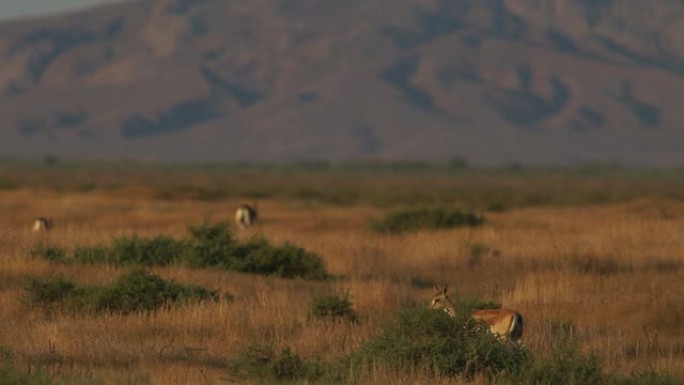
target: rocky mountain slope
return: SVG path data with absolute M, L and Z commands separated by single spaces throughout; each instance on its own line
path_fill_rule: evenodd
M 591 161 L 684 165 L 684 4 L 672 0 L 138 0 L 57 17 L 16 21 L 0 25 L 0 155 L 196 160 L 391 159 L 443 159 L 461 157 L 476 165 L 509 162 L 564 164 Z

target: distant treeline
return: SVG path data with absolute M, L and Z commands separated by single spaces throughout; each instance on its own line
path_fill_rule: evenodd
M 598 163 L 571 167 L 537 167 L 516 165 L 486 168 L 470 166 L 459 158 L 446 162 L 388 162 L 380 161 L 261 163 L 244 162 L 228 163 L 178 163 L 123 161 L 100 161 L 86 162 L 52 158 L 42 161 L 0 160 L 0 191 L 24 188 L 39 190 L 88 192 L 95 191 L 102 193 L 126 190 L 125 194 L 144 194 L 140 197 L 162 200 L 191 200 L 210 201 L 274 199 L 340 205 L 367 205 L 379 207 L 409 206 L 416 207 L 456 207 L 464 210 L 497 211 L 523 207 L 556 206 L 614 203 L 643 198 L 684 200 L 684 169 L 640 168 Z
M 526 164 L 513 162 L 487 166 L 471 164 L 467 159 L 458 156 L 445 160 L 373 160 L 295 160 L 278 162 L 274 161 L 190 161 L 186 162 L 121 159 L 114 160 L 61 158 L 54 155 L 47 155 L 40 159 L 0 158 L 0 168 L 13 166 L 22 167 L 38 167 L 42 166 L 59 168 L 70 167 L 85 168 L 102 166 L 114 169 L 121 167 L 129 168 L 182 169 L 282 171 L 306 171 L 310 170 L 325 171 L 375 172 L 379 171 L 394 172 L 442 172 L 465 171 L 480 173 L 523 173 L 542 174 L 546 173 L 595 174 L 599 173 L 636 175 L 646 173 L 668 174 L 677 173 L 684 175 L 684 165 L 677 167 L 656 167 L 644 165 L 623 164 L 616 161 L 592 161 L 569 164 Z

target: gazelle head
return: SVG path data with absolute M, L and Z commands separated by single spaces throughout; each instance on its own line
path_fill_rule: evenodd
M 454 306 L 449 297 L 447 293 L 448 288 L 446 284 L 443 288 L 439 288 L 434 285 L 435 293 L 431 299 L 430 308 L 444 311 L 451 316 L 455 316 L 456 312 Z

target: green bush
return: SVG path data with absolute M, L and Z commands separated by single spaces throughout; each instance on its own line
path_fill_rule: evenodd
M 318 362 L 307 362 L 303 360 L 288 348 L 283 349 L 278 355 L 274 348 L 268 345 L 250 345 L 241 353 L 239 357 L 230 363 L 228 373 L 232 376 L 242 380 L 250 378 L 259 380 L 263 383 L 277 382 L 297 380 L 304 381 L 312 381 L 322 377 L 325 371 L 325 366 Z
M 503 372 L 514 372 L 525 366 L 531 359 L 530 353 L 525 349 L 516 345 L 502 343 L 479 321 L 474 320 L 467 312 L 460 312 L 457 316 L 452 318 L 444 312 L 427 309 L 408 309 L 400 314 L 399 318 L 385 327 L 381 333 L 367 341 L 350 357 L 353 366 L 371 366 L 380 364 L 396 370 L 419 369 L 426 369 L 434 375 L 452 376 L 459 375 L 470 379 L 479 372 L 490 376 Z
M 554 341 L 554 348 L 548 357 L 537 357 L 515 371 L 506 372 L 497 378 L 495 383 L 510 385 L 671 385 L 682 384 L 682 381 L 666 373 L 649 370 L 634 373 L 630 376 L 606 373 L 602 370 L 602 362 L 594 353 L 581 353 L 577 343 L 573 336 L 576 332 L 566 330 L 567 336 Z M 565 329 L 575 329 L 571 322 L 565 322 L 557 325 Z
M 21 373 L 8 363 L 0 363 L 0 385 L 46 385 L 57 384 L 41 373 L 35 373 L 25 374 Z
M 417 230 L 435 230 L 467 226 L 477 226 L 483 224 L 484 218 L 473 213 L 466 213 L 454 209 L 432 208 L 421 208 L 417 209 L 402 210 L 389 213 L 383 219 L 375 221 L 371 221 L 371 229 L 377 232 L 384 233 L 398 233 Z
M 225 269 L 243 272 L 260 273 L 269 274 L 275 272 L 271 269 L 265 268 L 261 262 L 255 260 L 254 256 L 258 255 L 260 251 L 269 249 L 271 246 L 266 239 L 254 236 L 243 242 L 232 244 L 228 252 L 220 261 L 219 265 Z
M 25 303 L 31 306 L 39 305 L 45 308 L 52 308 L 57 307 L 72 311 L 95 312 L 112 312 L 124 314 L 135 312 L 152 311 L 161 307 L 170 305 L 175 303 L 180 304 L 210 300 L 218 300 L 219 296 L 216 291 L 212 291 L 196 286 L 188 286 L 179 284 L 172 280 L 165 280 L 156 275 L 147 273 L 142 270 L 134 270 L 119 277 L 110 284 L 105 286 L 79 286 L 61 277 L 47 280 L 43 282 L 33 278 L 28 279 L 26 287 Z
M 161 266 L 173 264 L 179 264 L 197 268 L 206 267 L 214 267 L 241 272 L 278 276 L 286 278 L 324 279 L 328 277 L 322 259 L 316 255 L 292 244 L 288 243 L 278 246 L 271 245 L 266 239 L 257 237 L 241 242 L 234 239 L 228 225 L 223 223 L 213 225 L 207 224 L 188 228 L 189 235 L 187 239 L 175 240 L 165 236 L 146 239 L 135 236 L 131 237 L 122 237 L 113 239 L 108 247 L 98 246 L 82 246 L 76 247 L 71 257 L 66 257 L 63 250 L 48 251 L 44 248 L 36 248 L 33 254 L 54 261 L 84 263 L 106 263 L 116 265 L 145 266 Z
M 80 246 L 75 248 L 71 261 L 79 263 L 106 263 L 116 265 L 151 266 L 160 266 L 178 263 L 182 258 L 185 248 L 183 243 L 164 236 L 160 236 L 149 239 L 145 239 L 135 236 L 131 237 L 124 237 L 114 238 L 111 242 L 109 247 L 97 246 Z
M 73 282 L 66 280 L 64 277 L 60 276 L 45 281 L 41 281 L 32 277 L 27 278 L 24 288 L 25 293 L 22 299 L 25 304 L 31 307 L 40 307 L 46 310 L 54 310 L 62 307 L 68 297 L 75 292 L 76 286 Z
M 72 259 L 67 261 L 73 262 L 94 264 L 99 263 L 110 263 L 115 264 L 111 260 L 108 248 L 99 246 L 77 246 L 74 251 Z
M 190 228 L 191 237 L 187 243 L 188 247 L 185 261 L 187 265 L 194 267 L 218 267 L 234 271 L 277 276 L 287 278 L 323 279 L 327 277 L 323 261 L 320 257 L 290 243 L 286 243 L 280 246 L 273 246 L 266 239 L 259 237 L 253 237 L 243 242 L 234 241 L 229 228 L 226 224 L 221 223 L 216 225 L 206 225 Z
M 149 239 L 145 239 L 134 236 L 132 237 L 122 237 L 113 239 L 109 249 L 106 254 L 109 263 L 121 265 L 163 266 L 178 263 L 181 259 L 183 255 L 185 247 L 184 243 L 165 236 L 159 236 Z
M 185 263 L 192 267 L 208 267 L 212 266 L 227 268 L 224 262 L 232 256 L 240 243 L 235 240 L 227 223 L 222 222 L 214 225 L 206 224 L 198 226 L 189 226 L 190 239 L 186 242 Z
M 253 246 L 247 247 L 248 251 L 243 255 L 236 253 L 234 258 L 229 261 L 228 268 L 235 271 L 270 275 L 275 275 L 286 278 L 290 278 L 299 277 L 307 279 L 323 279 L 327 277 L 324 267 L 323 261 L 316 255 L 294 245 L 290 243 L 286 243 L 281 246 L 270 246 L 265 239 L 257 239 L 248 244 Z
M 30 255 L 33 257 L 37 257 L 45 259 L 49 261 L 63 261 L 66 255 L 66 251 L 61 248 L 49 246 L 41 243 L 37 245 L 30 250 Z
M 154 310 L 160 307 L 174 303 L 182 304 L 207 300 L 218 300 L 218 292 L 210 291 L 201 287 L 188 285 L 181 285 L 172 280 L 165 280 L 158 276 L 147 273 L 142 270 L 135 270 L 121 276 L 107 286 L 88 289 L 83 297 L 85 299 L 80 307 L 86 310 L 97 312 L 106 311 L 125 313 Z
M 315 319 L 340 320 L 344 320 L 356 323 L 358 318 L 356 312 L 352 309 L 352 305 L 348 295 L 340 296 L 339 294 L 331 293 L 327 293 L 314 296 L 309 306 L 309 317 Z
M 602 365 L 600 360 L 595 355 L 591 354 L 586 355 L 580 352 L 578 348 L 574 346 L 566 346 L 555 349 L 549 358 L 536 360 L 527 367 L 515 372 L 508 373 L 505 383 L 509 384 L 524 385 L 599 385 L 606 384 L 607 379 L 602 372 Z

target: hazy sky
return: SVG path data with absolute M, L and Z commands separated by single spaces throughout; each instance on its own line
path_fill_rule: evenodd
M 0 20 L 13 19 L 28 16 L 36 16 L 58 12 L 64 12 L 76 9 L 108 2 L 113 0 L 0 0 Z

